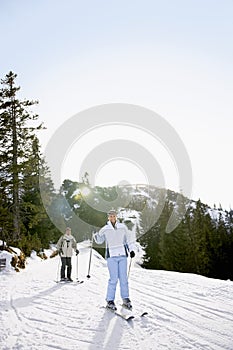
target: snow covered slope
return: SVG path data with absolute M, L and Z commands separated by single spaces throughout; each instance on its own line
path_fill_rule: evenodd
M 83 243 L 78 246 L 80 250 L 78 273 L 79 278 L 84 280 L 84 284 L 58 284 L 53 281 L 57 279 L 59 263 L 59 257 L 42 261 L 38 258 L 30 259 L 27 268 L 19 274 L 13 271 L 0 273 L 0 349 L 31 350 L 49 350 L 53 349 L 66 350 L 76 349 L 85 350 L 109 349 L 180 350 L 215 350 L 233 350 L 233 282 L 209 279 L 201 276 L 171 272 L 147 270 L 141 268 L 136 264 L 132 264 L 129 281 L 130 285 L 130 296 L 135 310 L 148 311 L 149 315 L 143 318 L 137 318 L 128 322 L 116 316 L 105 309 L 105 296 L 108 274 L 105 260 L 95 251 L 93 251 L 90 279 L 86 279 L 89 259 L 89 246 Z M 74 255 L 72 277 L 76 278 L 76 257 Z M 118 285 L 117 302 L 120 302 L 119 289 Z

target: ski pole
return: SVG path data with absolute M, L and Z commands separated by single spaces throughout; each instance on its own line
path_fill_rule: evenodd
M 76 254 L 76 277 L 77 283 L 79 281 L 78 276 L 78 254 Z
M 131 257 L 130 260 L 128 272 L 128 276 L 127 277 L 129 278 L 130 271 L 131 267 L 132 259 Z
M 81 281 L 79 280 L 78 275 L 78 254 L 76 254 L 76 281 L 79 285 L 80 284 L 84 282 L 83 280 Z
M 59 277 L 60 267 L 61 258 L 59 253 L 58 269 L 57 270 L 57 283 L 59 281 Z
M 92 237 L 90 249 L 90 251 L 89 264 L 87 278 L 90 278 L 90 271 L 91 261 L 92 253 L 93 241 L 94 233 L 92 233 Z

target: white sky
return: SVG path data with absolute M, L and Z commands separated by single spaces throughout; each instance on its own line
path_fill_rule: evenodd
M 44 147 L 58 127 L 75 114 L 93 106 L 114 102 L 135 104 L 151 109 L 167 120 L 176 131 L 184 143 L 191 161 L 193 173 L 192 199 L 199 199 L 210 205 L 221 203 L 224 208 L 229 209 L 232 204 L 232 169 L 231 162 L 233 110 L 233 70 L 232 66 L 233 54 L 233 1 L 229 0 L 217 1 L 213 0 L 109 1 L 28 1 L 11 1 L 1 0 L 0 5 L 1 49 L 0 62 L 1 78 L 12 69 L 17 74 L 23 97 L 40 100 L 40 104 L 37 110 L 47 129 L 40 138 Z M 133 164 L 125 162 L 125 167 L 121 162 L 121 171 L 118 177 L 113 164 L 100 165 L 100 170 L 96 177 L 97 183 L 104 185 L 130 178 L 131 182 L 143 181 L 145 174 Z M 67 155 L 62 171 L 65 177 L 74 178 L 78 172 L 78 160 L 85 156 L 77 145 L 75 156 L 77 169 L 72 164 L 71 155 Z M 162 165 L 167 188 L 177 190 L 177 180 L 172 167 L 167 170 L 167 161 Z M 86 139 L 86 147 L 97 146 L 90 134 Z M 143 140 L 131 132 L 130 136 L 139 143 Z

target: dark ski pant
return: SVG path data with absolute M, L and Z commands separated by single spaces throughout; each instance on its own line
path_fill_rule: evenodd
M 71 257 L 61 257 L 62 266 L 61 267 L 61 278 L 65 278 L 65 271 L 67 265 L 67 278 L 71 278 L 71 272 L 72 268 L 71 261 Z

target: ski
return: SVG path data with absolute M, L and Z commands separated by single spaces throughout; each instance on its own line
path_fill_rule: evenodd
M 113 310 L 107 307 L 105 308 L 114 314 L 122 318 L 127 321 L 129 321 L 133 319 L 135 317 L 131 314 L 132 315 L 128 314 L 129 315 L 119 312 L 121 311 L 115 310 Z
M 77 280 L 79 281 L 72 281 L 74 282 L 68 281 L 56 281 L 56 280 L 53 282 L 60 284 L 81 284 L 85 281 L 82 280 L 82 281 Z
M 54 280 L 55 283 L 63 284 L 68 283 L 66 281 L 62 281 L 58 280 L 60 281 Z
M 148 312 L 144 312 L 140 314 L 140 318 L 141 317 L 148 315 Z
M 109 309 L 111 308 L 105 307 L 105 308 L 113 313 L 118 316 L 126 320 L 127 321 L 134 319 L 136 317 L 143 317 L 147 315 L 148 315 L 148 313 L 147 311 L 141 312 L 136 312 L 136 315 L 135 313 L 132 309 L 128 309 L 128 308 L 122 305 L 120 305 L 122 309 L 124 309 L 123 311 L 115 310 Z M 128 310 L 128 312 L 125 311 Z
M 148 312 L 146 311 L 142 312 L 139 312 L 139 316 L 142 317 L 148 315 Z M 130 312 L 134 311 L 131 309 L 133 308 L 130 309 L 125 306 L 126 305 L 121 304 L 121 307 L 129 311 Z
M 118 316 L 119 316 L 127 321 L 134 319 L 136 317 L 133 315 L 127 315 L 123 313 L 119 312 L 121 311 L 115 310 L 115 311 L 113 310 L 114 313 Z
M 76 282 L 77 284 L 81 284 L 85 282 L 82 280 L 81 281 L 77 280 Z

